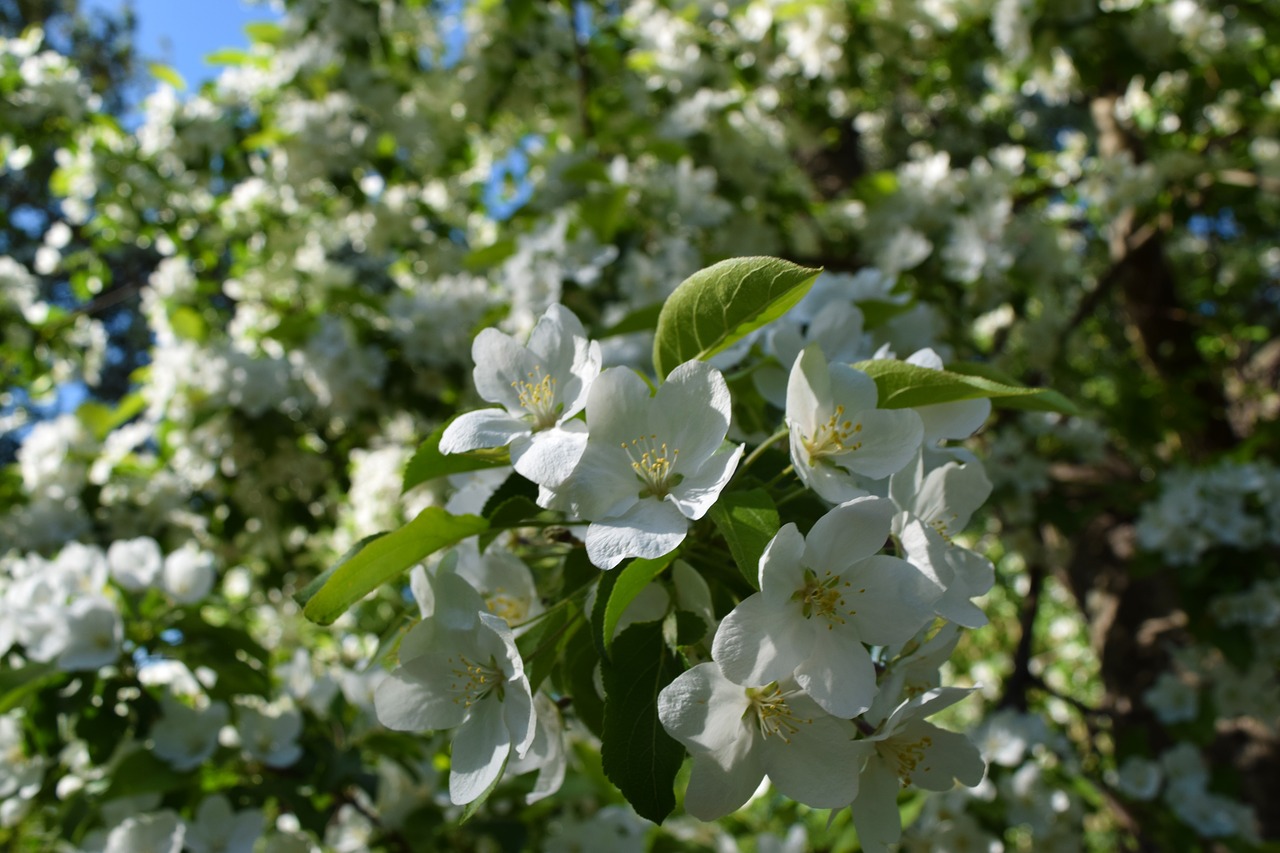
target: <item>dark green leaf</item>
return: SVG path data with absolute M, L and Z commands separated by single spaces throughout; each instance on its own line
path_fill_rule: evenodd
M 163 793 L 184 785 L 191 777 L 191 773 L 179 773 L 149 751 L 138 750 L 128 754 L 113 770 L 110 785 L 104 795 L 104 799 L 152 793 Z
M 612 646 L 613 636 L 619 621 L 627 608 L 640 592 L 674 560 L 676 554 L 673 552 L 658 558 L 652 559 L 634 559 L 626 566 L 617 572 L 617 580 L 610 591 L 601 623 L 602 641 L 606 650 L 610 650 Z
M 19 669 L 6 669 L 0 673 L 0 715 L 19 706 L 33 693 L 59 678 L 62 674 L 53 663 L 31 663 Z
M 675 807 L 674 781 L 684 756 L 684 748 L 664 730 L 658 716 L 658 693 L 684 671 L 665 643 L 661 622 L 632 625 L 621 633 L 614 644 L 612 662 L 604 665 L 602 674 L 606 693 L 602 747 L 603 770 L 640 815 L 656 823 L 661 823 Z
M 401 528 L 372 540 L 327 570 L 299 594 L 298 599 L 304 606 L 304 615 L 313 622 L 329 625 L 356 602 L 375 589 L 433 553 L 487 529 L 489 523 L 479 516 L 467 515 L 455 516 L 438 507 L 427 507 L 415 518 Z
M 880 407 L 888 409 L 916 407 L 972 399 L 989 398 L 999 405 L 1061 412 L 1065 414 L 1078 414 L 1078 408 L 1063 396 L 1049 389 L 1025 387 L 989 378 L 977 372 L 993 372 L 984 367 L 975 365 L 958 366 L 972 372 L 964 373 L 954 370 L 935 370 L 892 359 L 879 359 L 859 362 L 853 366 L 871 376 L 876 382 Z
M 802 267 L 777 258 L 747 257 L 726 260 L 695 273 L 679 285 L 666 301 L 659 315 L 653 353 L 655 369 L 659 377 L 666 377 L 678 364 L 695 359 L 706 359 L 727 348 L 754 330 L 781 316 L 804 296 L 821 270 Z
M 759 560 L 769 542 L 780 528 L 780 517 L 772 499 L 764 489 L 758 488 L 745 491 L 724 493 L 710 511 L 709 516 L 728 544 L 730 552 L 742 575 L 755 590 L 759 588 Z

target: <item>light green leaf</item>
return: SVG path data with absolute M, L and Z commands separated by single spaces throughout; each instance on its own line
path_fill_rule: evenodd
M 601 639 L 606 651 L 611 649 L 615 630 L 624 612 L 640 592 L 662 572 L 675 559 L 675 552 L 653 559 L 634 559 L 625 567 L 619 571 L 616 582 L 609 593 L 601 624 Z
M 1026 387 L 992 379 L 976 373 L 962 373 L 955 370 L 934 370 L 896 360 L 882 359 L 859 362 L 853 366 L 871 376 L 876 382 L 880 407 L 888 409 L 916 407 L 969 399 L 990 398 L 994 404 L 1017 408 L 1028 408 L 1078 415 L 1079 410 L 1071 401 L 1051 389 Z M 961 369 L 988 371 L 985 367 L 965 364 Z
M 225 48 L 206 55 L 204 59 L 207 64 L 218 65 L 238 66 L 246 63 L 250 60 L 250 56 L 246 51 L 228 48 Z
M 403 481 L 402 494 L 426 481 L 451 474 L 501 467 L 510 464 L 507 448 L 500 448 L 455 454 L 444 454 L 439 451 L 440 440 L 450 421 L 441 425 L 424 440 L 406 466 Z
M 669 296 L 660 313 L 654 345 L 654 365 L 658 376 L 665 378 L 678 364 L 695 359 L 704 360 L 727 348 L 754 330 L 783 315 L 805 295 L 821 270 L 802 267 L 780 259 L 765 257 L 747 257 L 725 260 L 691 275 Z
M 479 516 L 467 515 L 455 516 L 438 507 L 427 507 L 414 519 L 395 531 L 366 539 L 305 588 L 297 597 L 304 606 L 304 615 L 311 621 L 326 625 L 331 624 L 355 602 L 431 554 L 487 529 L 489 523 Z
M 746 491 L 724 493 L 709 512 L 710 518 L 725 539 L 731 553 L 743 576 L 754 589 L 759 589 L 759 560 L 768 544 L 780 527 L 780 517 L 772 499 L 764 489 L 758 488 Z
M 661 622 L 632 625 L 617 638 L 612 662 L 601 666 L 606 696 L 601 754 L 604 771 L 641 816 L 659 824 L 675 807 L 674 782 L 684 757 L 684 748 L 665 731 L 658 717 L 657 700 L 659 692 L 681 674 L 684 669 L 665 643 Z
M 268 21 L 246 23 L 244 30 L 251 40 L 255 42 L 272 45 L 279 43 L 283 38 L 285 34 L 283 27 L 276 23 Z
M 171 86 L 175 89 L 181 91 L 186 89 L 187 85 L 183 77 L 173 68 L 165 64 L 157 62 L 148 63 L 148 68 L 153 77 Z

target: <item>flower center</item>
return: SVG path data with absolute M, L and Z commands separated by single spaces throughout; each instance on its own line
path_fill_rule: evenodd
M 754 713 L 759 732 L 765 738 L 776 736 L 789 745 L 791 736 L 800 730 L 801 725 L 811 724 L 813 719 L 798 717 L 787 703 L 787 696 L 775 682 L 760 688 L 748 688 L 746 692 L 750 704 L 743 717 Z
M 524 620 L 528 613 L 528 603 L 520 597 L 508 594 L 503 589 L 497 588 L 486 599 L 486 604 L 489 611 L 495 615 L 503 619 L 510 625 L 514 625 Z
M 673 471 L 678 459 L 679 449 L 669 448 L 666 442 L 659 442 L 656 433 L 620 444 L 631 462 L 631 467 L 642 484 L 641 498 L 652 496 L 662 499 L 684 478 Z
M 468 708 L 496 690 L 499 702 L 503 700 L 505 691 L 505 677 L 492 656 L 485 664 L 473 662 L 464 655 L 448 658 L 448 663 L 452 665 L 453 680 L 449 683 L 449 690 L 455 694 L 453 701 Z
M 836 624 L 845 624 L 845 616 L 855 616 L 858 611 L 848 608 L 844 595 L 851 584 L 829 570 L 825 571 L 821 578 L 811 569 L 806 568 L 804 572 L 804 585 L 792 594 L 792 600 L 801 602 L 803 616 L 808 619 L 816 615 L 828 620 L 828 631 Z M 865 588 L 858 592 L 863 593 Z
M 533 417 L 532 427 L 533 431 L 545 429 L 554 425 L 563 406 L 556 401 L 557 380 L 552 376 L 543 372 L 541 366 L 537 365 L 532 372 L 527 373 L 527 379 L 512 382 L 512 387 L 516 389 L 520 406 Z
M 861 441 L 850 442 L 850 438 L 862 432 L 862 424 L 844 418 L 844 406 L 839 404 L 826 422 L 818 425 L 813 436 L 805 436 L 802 442 L 811 459 L 815 460 L 857 450 L 863 445 Z
M 877 745 L 879 751 L 886 761 L 894 766 L 904 788 L 910 784 L 911 777 L 921 763 L 932 744 L 932 737 L 924 735 L 913 741 L 894 738 Z M 925 765 L 924 770 L 928 771 L 932 768 Z

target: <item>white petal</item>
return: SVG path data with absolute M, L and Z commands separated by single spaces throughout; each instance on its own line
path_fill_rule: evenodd
M 722 621 L 713 640 L 712 656 L 728 679 L 744 686 L 760 686 L 789 677 L 795 669 L 811 653 L 816 628 L 804 618 L 799 603 L 787 600 L 775 605 L 759 592 L 741 601 Z
M 563 485 L 569 478 L 580 461 L 587 445 L 588 438 L 585 424 L 577 420 L 567 422 L 564 427 L 556 427 L 531 434 L 528 439 L 514 442 L 511 448 L 511 460 L 515 471 L 534 483 L 553 489 Z
M 695 470 L 723 443 L 730 421 L 731 397 L 726 383 L 720 372 L 703 361 L 690 361 L 676 367 L 658 389 L 654 402 L 654 409 L 663 418 L 662 430 L 654 417 L 653 429 L 674 448 L 678 448 L 680 457 L 677 463 L 679 471 Z
M 512 747 L 518 757 L 523 757 L 528 751 L 536 735 L 537 716 L 534 707 L 528 679 L 522 674 L 506 683 L 504 697 L 502 701 L 504 722 L 512 738 Z
M 466 716 L 466 708 L 433 684 L 426 683 L 401 667 L 395 670 L 378 685 L 374 695 L 375 713 L 380 723 L 388 728 L 403 731 L 424 731 L 453 728 L 461 724 Z
M 587 421 L 593 441 L 612 447 L 653 433 L 650 422 L 652 400 L 648 386 L 642 378 L 629 368 L 615 367 L 603 371 L 592 384 L 587 400 Z
M 862 640 L 873 645 L 893 645 L 907 641 L 931 619 L 939 593 L 937 585 L 915 565 L 895 557 L 876 555 L 859 562 L 845 577 L 852 583 L 847 603 L 856 612 L 850 618 Z
M 470 718 L 454 735 L 451 754 L 451 769 L 449 782 L 450 800 L 457 805 L 467 804 L 479 797 L 498 777 L 511 749 L 510 733 L 505 724 L 502 703 L 492 696 L 473 705 Z
M 868 853 L 886 853 L 901 839 L 901 821 L 897 805 L 899 781 L 894 773 L 877 754 L 868 760 L 862 773 L 859 791 L 851 806 L 854 823 L 861 848 Z
M 953 787 L 956 780 L 969 787 L 979 784 L 984 776 L 986 767 L 977 748 L 962 734 L 945 730 L 922 720 L 917 720 L 910 723 L 888 743 L 902 742 L 910 744 L 929 743 L 917 767 L 910 774 L 911 783 L 926 790 L 937 791 L 947 791 Z
M 788 703 L 796 716 L 796 728 L 785 740 L 777 735 L 764 738 L 759 748 L 766 773 L 781 793 L 813 808 L 839 808 L 851 802 L 858 793 L 860 775 L 856 772 L 871 751 L 871 744 L 854 740 L 855 731 L 851 722 L 829 716 L 802 696 L 797 696 Z
M 724 449 L 708 458 L 697 471 L 689 474 L 672 490 L 670 497 L 683 515 L 692 520 L 700 519 L 717 501 L 721 492 L 732 476 L 744 451 L 743 444 L 731 449 Z
M 835 405 L 843 406 L 846 416 L 852 413 L 876 409 L 878 400 L 878 391 L 874 381 L 869 375 L 846 364 L 835 363 L 829 366 L 830 383 L 832 399 Z
M 877 692 L 875 668 L 868 652 L 860 643 L 840 631 L 817 631 L 811 655 L 795 669 L 795 680 L 815 702 L 827 712 L 837 717 L 848 719 L 858 715 L 869 708 Z
M 786 399 L 786 418 L 794 439 L 799 434 L 813 436 L 819 423 L 825 422 L 832 410 L 830 379 L 825 359 L 817 345 L 811 345 L 801 352 L 792 365 L 788 380 Z M 796 461 L 793 440 L 793 463 Z
M 831 510 L 815 522 L 805 540 L 804 564 L 811 568 L 837 571 L 882 550 L 888 537 L 891 519 L 895 510 L 893 503 L 886 499 L 868 496 L 844 503 Z
M 439 448 L 441 453 L 450 454 L 485 448 L 495 448 L 505 446 L 518 436 L 530 434 L 529 425 L 513 417 L 504 410 L 497 408 L 487 408 L 464 413 L 449 424 L 441 437 Z
M 587 531 L 586 544 L 588 555 L 593 565 L 605 569 L 611 569 L 627 557 L 653 558 L 669 553 L 683 541 L 687 533 L 688 521 L 673 503 L 644 498 L 621 515 L 592 522 Z
M 559 488 L 546 487 L 556 496 L 553 502 L 544 503 L 540 495 L 539 505 L 555 508 L 564 508 L 578 518 L 600 518 L 622 514 L 638 500 L 642 487 L 625 452 L 618 445 L 606 443 L 594 436 L 589 441 L 576 467 L 566 482 Z
M 702 821 L 713 821 L 732 813 L 745 804 L 759 786 L 764 774 L 753 739 L 743 737 L 726 753 L 698 753 L 693 756 L 690 777 L 684 800 L 685 811 Z
M 679 676 L 660 692 L 658 699 L 659 718 L 667 732 L 693 752 L 718 752 L 730 749 L 743 735 L 743 715 L 749 705 L 744 688 L 727 680 L 716 663 L 708 662 L 696 665 Z
M 794 523 L 788 521 L 769 542 L 760 558 L 758 581 L 762 592 L 777 605 L 788 599 L 803 582 L 803 560 L 806 542 Z
M 923 428 L 918 414 L 910 409 L 885 410 L 881 409 L 854 411 L 848 418 L 863 428 L 856 434 L 857 449 L 831 457 L 841 466 L 856 474 L 875 479 L 887 477 L 906 466 L 920 448 L 923 436 Z
M 516 385 L 528 379 L 541 366 L 538 357 L 508 335 L 492 328 L 486 328 L 479 333 L 473 341 L 472 356 L 475 367 L 473 371 L 473 380 L 480 398 L 490 402 L 499 403 L 513 413 L 523 413 Z
M 943 440 L 961 440 L 969 438 L 984 424 L 991 411 L 991 403 L 988 398 L 970 399 L 919 407 L 915 409 L 921 417 L 924 429 L 924 440 L 930 444 Z

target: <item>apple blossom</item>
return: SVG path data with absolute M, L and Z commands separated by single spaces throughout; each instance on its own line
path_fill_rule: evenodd
M 628 557 L 654 558 L 670 552 L 684 540 L 690 520 L 700 519 L 713 505 L 735 469 L 744 448 L 723 446 L 730 422 L 730 394 L 722 374 L 704 362 L 690 361 L 676 367 L 652 396 L 643 378 L 627 368 L 612 368 L 603 372 L 593 385 L 586 406 L 589 437 L 581 461 L 562 490 L 553 490 L 543 504 L 567 507 L 573 516 L 591 521 L 586 533 L 587 551 L 593 565 L 609 570 Z
M 513 465 L 521 475 L 541 485 L 558 485 L 573 468 L 585 439 L 578 422 L 570 420 L 586 405 L 588 391 L 600 371 L 600 344 L 588 340 L 580 321 L 569 309 L 553 303 L 538 321 L 524 346 L 510 336 L 495 329 L 483 329 L 473 342 L 474 381 L 481 398 L 501 405 L 501 409 L 482 409 L 462 414 L 447 427 L 439 442 L 441 453 L 456 453 L 476 449 L 509 446 Z

